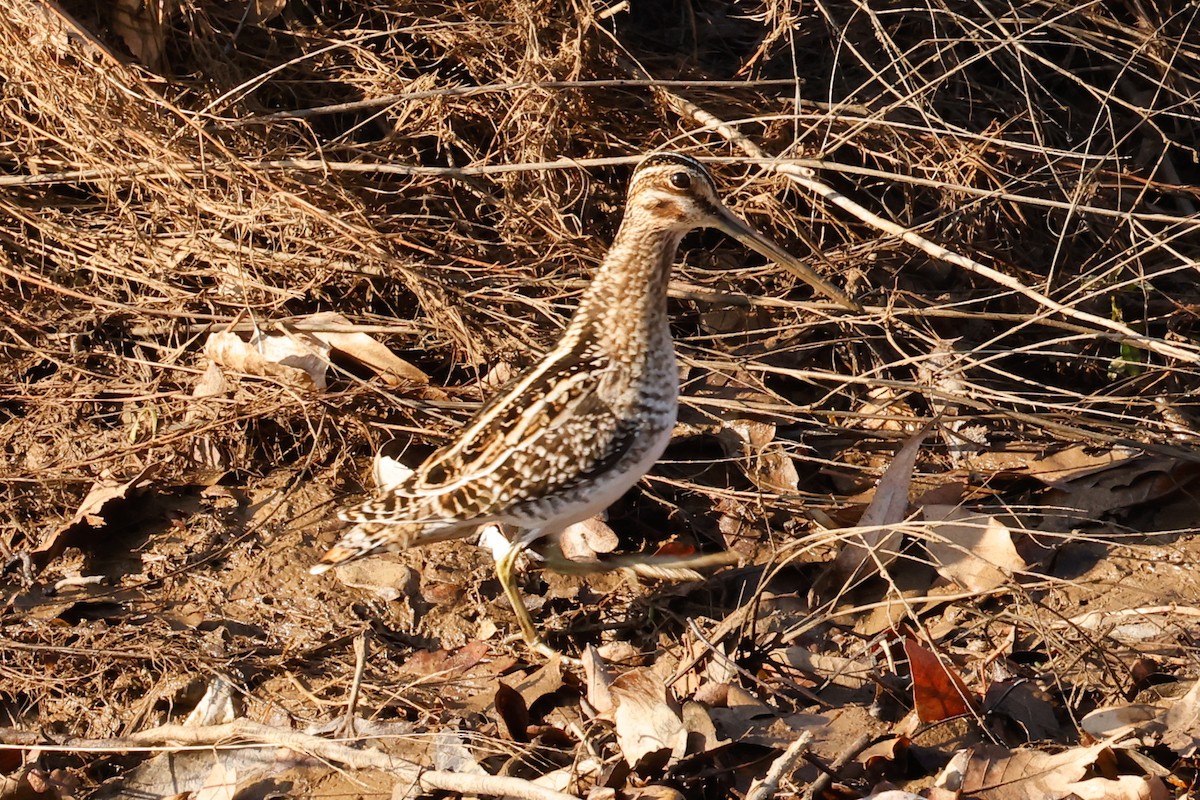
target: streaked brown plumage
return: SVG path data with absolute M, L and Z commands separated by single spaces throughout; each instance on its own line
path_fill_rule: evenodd
M 513 380 L 474 415 L 455 442 L 437 451 L 406 481 L 339 515 L 355 524 L 312 570 L 316 573 L 380 549 L 396 550 L 466 536 L 488 522 L 513 526 L 523 531 L 511 551 L 497 562 L 497 572 L 529 644 L 541 652 L 552 652 L 539 638 L 517 591 L 512 569 L 523 547 L 602 511 L 624 493 L 656 462 L 668 443 L 677 414 L 678 372 L 666 311 L 667 286 L 679 242 L 688 231 L 701 226 L 717 227 L 785 266 L 825 294 L 849 308 L 858 307 L 843 294 L 731 214 L 721 202 L 711 178 L 699 163 L 682 155 L 658 154 L 641 161 L 631 180 L 624 220 L 610 249 L 558 344 L 542 361 Z

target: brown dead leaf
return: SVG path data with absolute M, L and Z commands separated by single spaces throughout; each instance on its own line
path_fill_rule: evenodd
M 762 490 L 777 493 L 791 493 L 796 491 L 799 483 L 799 476 L 794 464 L 784 448 L 776 439 L 776 424 L 750 419 L 731 419 L 721 428 L 717 438 L 727 456 L 743 466 L 743 471 L 750 480 Z
M 120 483 L 106 478 L 95 482 L 70 520 L 46 537 L 30 554 L 35 564 L 41 568 L 59 556 L 75 537 L 86 529 L 102 528 L 108 524 L 107 514 L 111 513 L 116 504 L 132 498 L 150 486 L 150 480 L 158 470 L 157 465 L 152 465 L 130 480 Z
M 995 682 L 988 686 L 982 707 L 985 715 L 1006 718 L 1023 731 L 1028 741 L 1066 741 L 1068 734 L 1058 720 L 1052 703 L 1046 693 L 1038 689 L 1032 682 L 1014 679 Z
M 701 754 L 725 745 L 730 742 L 719 736 L 715 724 L 703 703 L 692 700 L 684 702 L 682 709 L 682 717 L 684 726 L 687 732 L 688 742 L 687 753 L 690 755 Z
M 533 707 L 537 701 L 544 697 L 560 690 L 564 684 L 564 678 L 561 660 L 557 658 L 553 658 L 524 678 L 514 682 L 513 686 L 523 699 L 527 707 Z
M 814 653 L 801 645 L 773 650 L 772 657 L 796 668 L 819 680 L 826 681 L 833 685 L 854 689 L 862 688 L 873 683 L 873 677 L 877 670 L 873 664 L 858 660 L 837 656 Z
M 959 675 L 932 651 L 912 637 L 905 637 L 903 641 L 904 650 L 909 662 L 913 688 L 914 708 L 922 723 L 936 722 L 969 713 L 976 704 L 975 699 Z
M 1009 529 L 993 517 L 973 513 L 961 506 L 939 505 L 923 506 L 924 519 L 931 523 L 925 546 L 939 574 L 972 592 L 986 592 L 1005 584 L 1013 575 L 1025 570 L 1027 565 L 1017 552 Z
M 573 561 L 583 562 L 596 561 L 598 554 L 611 553 L 619 545 L 619 538 L 613 529 L 600 517 L 593 517 L 581 522 L 570 525 L 559 534 L 559 542 L 563 555 Z
M 883 570 L 897 558 L 903 534 L 893 526 L 905 520 L 909 500 L 908 494 L 918 453 L 929 430 L 927 426 L 905 443 L 879 481 L 874 497 L 853 532 L 848 535 L 840 552 L 817 581 L 814 592 L 818 597 L 826 597 Z
M 408 382 L 423 386 L 429 383 L 429 376 L 417 367 L 397 356 L 385 345 L 366 333 L 354 330 L 354 324 L 337 312 L 324 312 L 307 317 L 297 329 L 318 339 L 330 348 L 343 354 L 376 371 L 389 386 L 396 386 Z
M 648 668 L 635 668 L 616 677 L 609 688 L 614 705 L 612 716 L 615 732 L 623 757 L 631 767 L 637 768 L 639 764 L 648 769 L 659 768 L 682 758 L 687 753 L 688 733 L 682 719 L 680 706 L 661 678 Z
M 130 51 L 142 64 L 155 71 L 162 71 L 166 36 L 165 32 L 167 20 L 174 12 L 177 0 L 117 0 L 112 7 L 112 26 Z
M 989 800 L 1066 800 L 1073 797 L 1082 800 L 1165 800 L 1172 796 L 1160 779 L 1150 776 L 1085 777 L 1107 748 L 1105 744 L 1076 748 L 1053 754 L 1028 749 L 1012 750 L 996 745 L 984 745 L 960 751 L 938 777 L 936 786 L 967 796 Z
M 723 494 L 712 509 L 718 514 L 717 528 L 727 549 L 736 552 L 751 561 L 761 543 L 755 532 L 756 526 L 760 521 L 760 515 L 746 503 L 730 494 Z
M 1067 530 L 1081 520 L 1094 520 L 1105 514 L 1161 499 L 1180 492 L 1200 474 L 1200 465 L 1182 462 L 1174 459 L 1142 457 L 1128 460 L 1058 485 L 1043 495 L 1042 502 L 1048 510 L 1044 527 L 1053 530 Z
M 490 654 L 486 643 L 475 640 L 454 651 L 449 651 L 442 649 L 432 651 L 418 650 L 402 664 L 401 671 L 421 676 L 437 675 L 439 678 L 448 679 L 471 670 Z M 494 666 L 502 666 L 489 664 L 489 670 Z
M 708 711 L 721 737 L 732 741 L 770 747 L 786 747 L 803 731 L 825 731 L 831 720 L 826 716 L 803 713 L 783 713 L 762 704 L 736 704 L 726 708 L 713 708 Z
M 510 739 L 517 742 L 529 742 L 528 730 L 530 722 L 529 709 L 520 693 L 502 681 L 497 684 L 493 705 Z
M 585 699 L 597 716 L 609 718 L 614 704 L 610 692 L 613 677 L 607 663 L 592 645 L 588 644 L 585 648 L 582 658 L 586 690 Z
M 1088 447 L 1076 445 L 1039 457 L 1025 458 L 1024 462 L 1029 475 L 1052 487 L 1063 487 L 1068 483 L 1112 468 L 1125 463 L 1139 456 L 1140 451 L 1124 447 Z
M 210 335 L 205 345 L 205 355 L 212 361 L 226 368 L 248 375 L 273 378 L 285 384 L 309 390 L 325 391 L 326 385 L 325 375 L 329 359 L 329 347 L 314 337 L 302 334 L 284 335 L 257 334 L 249 342 L 242 340 L 235 332 L 221 331 Z
M 1190 758 L 1200 750 L 1200 681 L 1197 681 L 1185 695 L 1171 703 L 1164 719 L 1166 730 L 1162 738 L 1162 743 L 1183 757 Z

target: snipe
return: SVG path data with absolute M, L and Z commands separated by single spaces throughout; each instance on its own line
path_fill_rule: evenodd
M 632 175 L 624 218 L 613 244 L 557 345 L 541 362 L 519 375 L 478 411 L 454 442 L 436 452 L 405 482 L 339 515 L 355 524 L 312 570 L 314 574 L 381 549 L 395 550 L 467 536 L 489 522 L 520 529 L 513 547 L 497 560 L 497 573 L 529 646 L 542 654 L 554 652 L 540 637 L 519 595 L 513 568 L 522 551 L 537 540 L 605 510 L 651 468 L 666 448 L 676 419 L 679 376 L 667 315 L 667 287 L 678 245 L 686 233 L 703 225 L 721 230 L 783 266 L 841 305 L 858 309 L 844 294 L 732 214 L 722 203 L 712 180 L 700 162 L 678 154 L 653 154 L 642 161 Z

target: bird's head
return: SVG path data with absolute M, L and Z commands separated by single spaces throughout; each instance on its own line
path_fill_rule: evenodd
M 699 227 L 710 227 L 720 230 L 789 270 L 827 297 L 852 310 L 862 309 L 838 289 L 775 243 L 748 225 L 730 211 L 720 199 L 716 186 L 708 172 L 701 163 L 690 157 L 674 153 L 656 153 L 645 158 L 636 168 L 630 182 L 626 212 L 626 222 L 677 231 L 681 234 Z

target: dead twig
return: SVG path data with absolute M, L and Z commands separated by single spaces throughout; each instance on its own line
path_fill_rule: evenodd
M 814 737 L 811 731 L 803 731 L 771 765 L 763 779 L 747 793 L 746 800 L 769 800 L 775 796 L 779 789 L 781 782 L 790 775 L 796 764 L 807 751 Z
M 964 255 L 952 251 L 927 239 L 914 231 L 896 224 L 872 212 L 829 186 L 817 181 L 813 170 L 793 164 L 776 164 L 773 169 L 796 183 L 849 212 L 859 219 L 883 232 L 896 236 L 933 257 L 977 274 L 1029 299 L 1048 311 L 1119 335 L 1124 343 L 1190 364 L 1200 363 L 1200 350 L 1171 344 L 1161 339 L 1146 336 L 1119 322 L 1082 311 L 1060 303 L 1013 278 Z M 664 89 L 658 89 L 660 93 L 681 113 L 707 128 L 719 133 L 755 159 L 769 159 L 768 155 L 754 142 L 731 126 L 695 104 Z
M 175 746 L 206 747 L 261 745 L 284 748 L 351 769 L 378 770 L 392 774 L 400 781 L 412 783 L 423 791 L 442 791 L 516 797 L 522 800 L 576 800 L 572 795 L 543 788 L 522 779 L 501 776 L 460 774 L 426 769 L 415 763 L 374 749 L 358 749 L 345 744 L 291 730 L 281 729 L 243 719 L 226 724 L 206 726 L 164 725 L 119 738 L 99 739 L 69 737 L 53 740 L 44 734 L 14 729 L 0 729 L 0 748 L 38 748 L 42 750 L 74 752 L 169 750 Z

